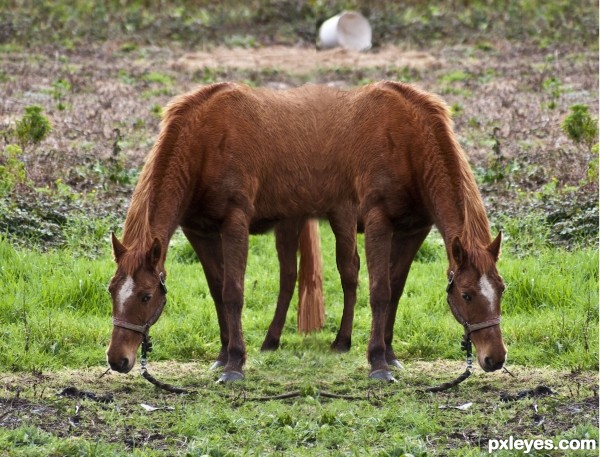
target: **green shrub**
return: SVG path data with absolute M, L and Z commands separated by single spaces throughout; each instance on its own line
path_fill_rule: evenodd
M 598 138 L 598 120 L 594 118 L 590 115 L 588 106 L 580 104 L 570 106 L 570 114 L 565 117 L 562 126 L 563 130 L 569 138 L 577 144 L 584 143 L 591 148 Z
M 23 148 L 28 144 L 36 144 L 40 142 L 51 132 L 52 128 L 49 120 L 43 113 L 41 107 L 36 105 L 26 106 L 22 119 L 16 122 L 16 135 Z

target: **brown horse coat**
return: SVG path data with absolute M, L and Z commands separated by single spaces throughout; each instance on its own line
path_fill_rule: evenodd
M 364 224 L 373 323 L 368 355 L 373 372 L 386 372 L 396 306 L 387 306 L 401 295 L 408 270 L 418 248 L 433 224 L 437 225 L 445 242 L 456 290 L 472 287 L 485 275 L 488 297 L 495 297 L 488 305 L 468 308 L 455 304 L 463 320 L 478 321 L 499 313 L 501 281 L 495 269 L 501 239 L 492 242 L 484 207 L 465 156 L 454 136 L 447 106 L 438 98 L 401 83 L 381 82 L 347 92 L 314 84 L 286 91 L 254 90 L 239 84 L 225 83 L 208 86 L 175 99 L 166 109 L 162 131 L 141 175 L 126 221 L 123 242 L 127 252 L 117 260 L 123 276 L 132 276 L 147 262 L 149 250 L 159 241 L 159 256 L 152 268 L 162 270 L 169 238 L 179 224 L 187 234 L 220 234 L 223 259 L 222 297 L 225 313 L 220 320 L 228 335 L 228 360 L 224 373 L 239 376 L 246 356 L 241 331 L 241 312 L 248 232 L 262 231 L 285 219 L 302 220 L 308 217 L 328 217 L 345 236 L 345 253 L 355 253 L 354 238 L 357 220 Z M 480 347 L 480 365 L 494 370 L 501 366 L 506 353 L 498 325 L 480 330 L 473 342 Z

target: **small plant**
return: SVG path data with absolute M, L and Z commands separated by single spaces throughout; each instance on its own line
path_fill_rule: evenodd
M 550 101 L 545 105 L 550 109 L 554 109 L 557 107 L 557 103 L 560 96 L 564 91 L 561 81 L 557 78 L 551 77 L 543 81 L 542 86 L 544 90 L 550 97 Z
M 155 104 L 151 106 L 150 110 L 152 115 L 157 118 L 160 119 L 162 118 L 163 109 L 161 105 L 159 104 Z
M 150 83 L 154 83 L 165 86 L 169 86 L 173 84 L 173 79 L 168 75 L 162 73 L 156 72 L 151 72 L 143 76 L 144 80 Z
M 598 138 L 598 120 L 593 118 L 589 113 L 589 109 L 587 105 L 577 104 L 570 107 L 570 113 L 565 118 L 562 125 L 563 130 L 569 138 L 577 144 L 584 143 L 591 149 L 593 144 L 597 142 Z
M 32 105 L 25 108 L 25 113 L 21 119 L 16 122 L 16 134 L 22 148 L 29 144 L 37 144 L 40 142 L 51 132 L 52 128 L 49 119 L 43 114 L 41 106 Z
M 2 154 L 0 154 L 0 197 L 11 193 L 16 185 L 26 183 L 26 176 L 25 165 L 19 158 L 22 153 L 22 149 L 18 145 L 10 144 L 5 147 L 5 148 Z
M 72 91 L 72 86 L 70 82 L 64 79 L 58 79 L 52 83 L 52 88 L 51 92 L 54 99 L 57 103 L 57 109 L 61 111 L 65 110 L 67 107 L 63 101 L 65 97 L 68 93 Z
M 461 104 L 456 102 L 457 103 L 453 103 L 450 108 L 451 116 L 454 117 L 458 116 L 459 115 L 463 112 L 463 108 Z
M 597 142 L 592 148 L 592 152 L 593 156 L 592 160 L 589 162 L 588 167 L 587 178 L 589 182 L 597 182 L 599 175 L 599 145 Z

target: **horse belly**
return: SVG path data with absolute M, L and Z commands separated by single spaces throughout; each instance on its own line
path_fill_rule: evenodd
M 322 217 L 351 198 L 350 189 L 343 190 L 331 185 L 332 179 L 315 179 L 311 177 L 305 177 L 296 180 L 274 179 L 262 186 L 257 193 L 254 205 L 256 219 L 280 219 L 286 217 Z

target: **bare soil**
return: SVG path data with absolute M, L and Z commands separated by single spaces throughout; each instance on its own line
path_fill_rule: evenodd
M 441 66 L 441 62 L 430 54 L 425 52 L 402 50 L 396 46 L 389 45 L 371 52 L 354 52 L 339 48 L 319 50 L 313 48 L 277 46 L 250 49 L 218 47 L 209 51 L 202 51 L 187 53 L 177 59 L 176 66 L 186 70 L 198 70 L 204 68 L 245 69 L 272 68 L 293 74 L 300 74 L 311 73 L 317 70 L 334 70 L 338 68 L 365 69 L 378 67 L 383 68 L 387 67 L 410 68 L 425 70 Z
M 98 184 L 93 178 L 73 171 L 73 167 L 100 159 L 107 160 L 115 153 L 115 142 L 126 158 L 128 166 L 138 167 L 158 134 L 159 118 L 150 108 L 164 106 L 173 96 L 202 84 L 224 80 L 243 80 L 257 85 L 282 89 L 308 82 L 331 84 L 343 88 L 376 80 L 389 79 L 411 82 L 424 89 L 439 94 L 453 107 L 457 133 L 474 167 L 487 167 L 492 159 L 505 164 L 514 159 L 518 167 L 510 180 L 482 191 L 492 193 L 500 191 L 509 203 L 514 202 L 516 189 L 536 190 L 554 179 L 561 185 L 577 185 L 586 177 L 592 154 L 586 147 L 574 144 L 562 133 L 561 124 L 571 105 L 583 102 L 597 116 L 598 55 L 592 51 L 556 48 L 547 50 L 499 42 L 490 51 L 458 46 L 420 51 L 387 46 L 365 53 L 297 47 L 227 48 L 222 47 L 191 52 L 179 49 L 149 47 L 124 53 L 117 43 L 53 54 L 3 53 L 0 57 L 1 69 L 0 130 L 9 130 L 23 113 L 23 107 L 32 104 L 42 105 L 54 125 L 54 133 L 39 145 L 27 147 L 26 155 L 28 175 L 39 185 L 51 184 L 58 178 L 82 191 L 88 191 Z M 557 80 L 558 88 L 554 95 L 546 88 L 550 79 Z M 152 78 L 157 74 L 167 76 L 166 83 Z M 68 83 L 68 89 L 60 89 L 62 82 Z M 5 134 L 4 142 L 12 139 Z

